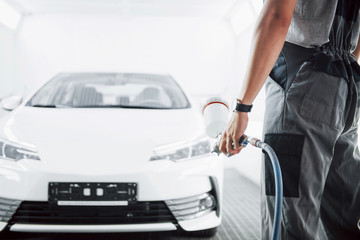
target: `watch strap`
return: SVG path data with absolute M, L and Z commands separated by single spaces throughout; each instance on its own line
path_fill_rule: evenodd
M 236 106 L 234 111 L 241 112 L 250 112 L 253 106 L 254 105 L 250 105 L 242 104 L 240 100 L 237 100 Z

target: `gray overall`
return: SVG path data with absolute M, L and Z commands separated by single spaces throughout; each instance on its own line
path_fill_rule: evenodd
M 297 239 L 305 240 L 310 239 L 360 239 L 360 231 L 357 226 L 360 216 L 360 155 L 358 147 L 358 128 L 360 97 L 360 68 L 355 58 L 351 56 L 353 34 L 359 34 L 359 30 L 354 28 L 359 13 L 360 1 L 354 0 L 338 0 L 336 11 L 327 43 L 309 48 L 286 42 L 280 55 L 270 75 L 265 84 L 266 92 L 266 108 L 264 124 L 264 140 L 273 147 L 278 156 L 283 176 L 283 207 L 280 239 L 286 240 Z M 265 159 L 262 170 L 261 195 L 262 239 L 271 239 L 273 222 L 275 185 L 270 159 L 264 154 Z

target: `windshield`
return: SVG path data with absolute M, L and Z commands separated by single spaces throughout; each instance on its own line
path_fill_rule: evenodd
M 111 107 L 139 108 L 162 109 L 171 109 L 188 108 L 190 105 L 182 90 L 170 76 L 164 75 L 129 73 L 68 73 L 58 75 L 41 88 L 31 99 L 26 106 L 41 107 L 75 107 L 73 108 L 86 107 L 102 108 Z

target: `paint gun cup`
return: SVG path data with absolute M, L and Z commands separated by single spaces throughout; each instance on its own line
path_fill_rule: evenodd
M 204 118 L 206 134 L 211 138 L 218 138 L 213 147 L 213 151 L 219 155 L 222 154 L 218 146 L 219 135 L 220 136 L 227 126 L 229 119 L 229 109 L 228 105 L 226 101 L 222 99 L 217 97 L 212 97 L 214 98 L 210 98 L 205 102 L 202 113 Z
M 222 99 L 217 97 L 212 97 L 214 98 L 209 98 L 205 103 L 202 111 L 204 119 L 206 133 L 209 137 L 214 138 L 218 137 L 225 129 L 227 126 L 229 119 L 229 109 L 228 105 L 225 100 Z

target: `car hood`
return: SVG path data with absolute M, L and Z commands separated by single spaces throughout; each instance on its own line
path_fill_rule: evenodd
M 153 150 L 156 146 L 190 139 L 205 134 L 200 114 L 191 109 L 171 110 L 92 108 L 62 108 L 56 109 L 44 108 L 22 107 L 11 113 L 0 121 L 0 137 L 13 141 L 29 143 L 35 145 L 39 151 L 42 162 L 49 163 L 54 166 L 68 163 L 74 167 L 95 165 L 117 163 L 121 162 L 127 165 L 137 165 L 141 162 L 147 162 Z

